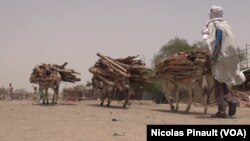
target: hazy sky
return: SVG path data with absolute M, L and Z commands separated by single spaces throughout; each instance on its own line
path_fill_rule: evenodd
M 217 4 L 222 6 L 225 10 L 224 17 L 231 25 L 236 35 L 240 47 L 244 47 L 246 43 L 250 43 L 249 35 L 250 31 L 249 25 L 250 25 L 250 0 L 242 0 L 238 1 L 234 0 L 0 0 L 0 86 L 7 87 L 11 81 L 15 89 L 24 88 L 28 90 L 32 90 L 32 84 L 29 83 L 29 78 L 34 66 L 42 63 L 61 64 L 65 62 L 69 63 L 65 68 L 70 68 L 82 73 L 81 76 L 82 81 L 75 84 L 85 84 L 93 75 L 87 71 L 98 59 L 95 53 L 99 52 L 112 58 L 123 57 L 134 55 L 140 55 L 140 59 L 144 59 L 149 67 L 154 54 L 156 54 L 163 45 L 176 36 L 187 39 L 190 44 L 202 40 L 201 35 L 201 30 L 208 19 L 208 11 L 211 5 Z M 70 83 L 62 83 L 61 87 L 72 86 Z

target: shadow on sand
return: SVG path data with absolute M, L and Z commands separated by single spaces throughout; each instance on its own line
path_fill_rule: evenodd
M 88 106 L 92 106 L 102 108 L 116 109 L 125 109 L 123 110 L 129 109 L 127 107 L 125 108 L 122 107 L 122 105 L 110 105 L 109 107 L 104 104 L 103 106 L 100 106 L 100 104 L 87 104 Z
M 78 104 L 76 103 L 62 102 L 55 104 L 50 103 L 46 104 L 40 103 L 35 103 L 32 105 L 43 106 L 56 106 L 60 105 L 65 106 L 63 105 L 71 106 L 75 106 Z

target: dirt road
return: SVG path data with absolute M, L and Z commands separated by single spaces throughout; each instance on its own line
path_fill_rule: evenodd
M 112 141 L 116 140 L 123 141 L 146 141 L 146 125 L 149 124 L 250 124 L 250 108 L 244 108 L 242 107 L 237 109 L 237 114 L 235 117 L 226 119 L 216 119 L 210 118 L 210 114 L 216 113 L 216 106 L 210 106 L 208 110 L 208 115 L 202 115 L 203 107 L 201 106 L 192 106 L 189 114 L 182 112 L 175 113 L 171 112 L 169 106 L 165 104 L 157 104 L 157 105 L 150 101 L 131 101 L 131 105 L 126 109 L 121 108 L 123 103 L 111 102 L 112 106 L 110 108 L 98 106 L 99 101 L 91 100 L 92 101 L 71 102 L 73 103 L 60 102 L 56 105 L 49 105 L 45 106 L 27 101 L 14 101 L 10 102 L 4 101 L 0 101 L 0 140 L 3 141 L 77 141 Z M 185 105 L 181 103 L 179 111 L 184 111 Z

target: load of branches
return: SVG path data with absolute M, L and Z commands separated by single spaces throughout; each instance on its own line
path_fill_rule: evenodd
M 103 85 L 114 87 L 117 83 L 129 85 L 145 86 L 145 84 L 149 83 L 149 82 L 146 76 L 149 70 L 145 67 L 145 63 L 141 60 L 136 60 L 135 58 L 139 57 L 137 56 L 129 56 L 125 58 L 120 58 L 116 59 L 110 58 L 112 57 L 105 56 L 97 52 L 97 56 L 100 57 L 96 63 L 91 67 L 89 69 L 89 73 L 90 71 L 93 75 L 92 84 L 93 86 L 93 80 L 97 80 L 98 82 L 102 82 Z
M 250 95 L 249 91 L 245 91 L 245 92 L 233 90 L 232 93 L 234 96 L 238 98 L 240 105 L 238 106 L 246 107 L 250 107 Z
M 30 80 L 31 83 L 38 83 L 44 81 L 48 81 L 60 79 L 58 75 L 60 75 L 62 81 L 74 83 L 81 80 L 80 78 L 77 78 L 76 74 L 79 75 L 81 74 L 77 72 L 76 72 L 72 69 L 67 69 L 64 67 L 68 64 L 67 62 L 62 65 L 50 64 L 45 64 L 43 63 L 40 65 L 35 66 L 31 75 Z
M 189 51 L 176 53 L 170 56 L 166 56 L 161 59 L 155 66 L 155 77 L 158 78 L 164 78 L 168 80 L 182 80 L 192 78 L 192 77 L 200 75 L 211 72 L 209 61 L 209 56 L 208 58 L 207 52 L 205 48 L 196 48 L 193 50 Z

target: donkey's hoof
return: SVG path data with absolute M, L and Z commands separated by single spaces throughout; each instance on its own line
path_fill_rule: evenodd
M 174 111 L 174 108 L 176 107 L 172 106 L 171 107 L 171 111 Z
M 188 108 L 184 111 L 187 113 L 189 113 L 190 109 L 191 108 Z
M 207 112 L 207 109 L 204 109 L 204 113 L 206 116 Z

